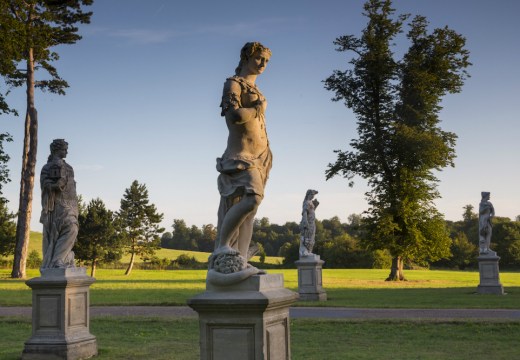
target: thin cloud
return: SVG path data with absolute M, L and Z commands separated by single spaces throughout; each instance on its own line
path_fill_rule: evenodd
M 111 29 L 104 27 L 99 27 L 91 28 L 86 31 L 93 35 L 103 34 L 107 36 L 125 40 L 130 43 L 146 45 L 147 44 L 157 44 L 166 43 L 175 38 L 197 35 L 221 35 L 238 34 L 242 36 L 251 36 L 274 31 L 280 31 L 280 27 L 285 28 L 295 28 L 304 24 L 304 19 L 300 18 L 289 18 L 276 17 L 263 19 L 253 22 L 238 22 L 230 24 L 220 24 L 196 26 L 192 28 L 182 30 L 174 29 L 146 29 L 142 28 L 120 29 Z

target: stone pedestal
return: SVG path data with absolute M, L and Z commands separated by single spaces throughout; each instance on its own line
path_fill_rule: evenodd
M 188 305 L 198 312 L 199 316 L 200 336 L 200 360 L 228 360 L 232 359 L 249 360 L 275 359 L 284 360 L 290 359 L 290 339 L 289 308 L 298 298 L 297 294 L 283 287 L 283 274 L 265 274 L 255 275 L 238 284 L 220 287 L 207 283 L 207 291 L 194 297 L 188 301 Z
M 97 355 L 97 346 L 96 337 L 89 333 L 89 287 L 96 279 L 86 276 L 86 268 L 68 268 L 66 269 L 43 269 L 41 277 L 30 279 L 26 283 L 32 290 L 32 337 L 26 342 L 22 355 L 22 359 L 86 359 Z
M 488 254 L 482 254 L 477 258 L 479 263 L 480 283 L 477 289 L 477 293 L 482 294 L 489 294 L 504 295 L 504 290 L 502 285 L 499 279 L 499 267 L 498 265 L 500 257 L 495 254 L 497 253 L 493 252 Z
M 322 267 L 325 261 L 320 260 L 320 256 L 315 254 L 307 256 L 301 256 L 299 260 L 295 262 L 298 269 L 298 282 L 299 300 L 304 301 L 327 301 L 327 295 L 322 286 Z

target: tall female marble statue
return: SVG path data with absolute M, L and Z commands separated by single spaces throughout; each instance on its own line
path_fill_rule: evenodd
M 214 252 L 210 258 L 208 280 L 231 282 L 240 281 L 260 271 L 247 263 L 248 253 L 252 235 L 254 217 L 264 195 L 264 190 L 272 162 L 272 156 L 269 146 L 265 123 L 265 113 L 267 101 L 255 84 L 257 76 L 262 74 L 271 56 L 271 51 L 258 42 L 245 43 L 241 51 L 239 64 L 235 71 L 235 75 L 227 79 L 224 85 L 221 107 L 221 116 L 225 117 L 229 134 L 226 148 L 221 158 L 217 158 L 216 168 L 220 174 L 218 178 L 218 188 L 221 196 L 218 214 L 218 233 Z M 224 277 L 218 274 L 234 275 Z
M 481 192 L 482 199 L 479 205 L 479 245 L 481 254 L 485 254 L 491 252 L 490 245 L 491 241 L 492 229 L 492 219 L 495 215 L 495 211 L 493 206 L 491 202 L 489 201 L 490 197 L 490 192 Z
M 68 144 L 64 139 L 55 139 L 50 146 L 51 153 L 46 164 L 42 169 L 40 179 L 42 198 L 42 211 L 40 221 L 43 225 L 43 259 L 41 269 L 74 267 L 74 255 L 72 249 L 76 241 L 78 230 L 78 205 L 76 193 L 76 186 L 73 168 L 63 160 L 67 156 Z
M 315 234 L 316 230 L 315 219 L 315 210 L 319 204 L 318 200 L 313 198 L 319 191 L 309 189 L 306 193 L 303 203 L 302 210 L 302 219 L 300 225 L 300 244 L 299 253 L 300 257 L 309 256 L 313 254 L 312 252 L 315 242 Z

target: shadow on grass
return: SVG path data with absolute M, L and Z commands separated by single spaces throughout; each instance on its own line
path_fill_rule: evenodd
M 96 279 L 95 284 L 108 284 L 113 283 L 130 284 L 135 283 L 140 284 L 138 283 L 157 284 L 167 284 L 184 283 L 205 284 L 205 279 L 185 279 L 157 280 L 137 279 L 133 279 L 130 277 L 128 278 L 112 280 Z
M 506 287 L 505 291 L 508 295 L 482 295 L 476 293 L 477 288 L 463 287 L 454 287 L 452 288 L 433 288 L 393 289 L 325 289 L 327 293 L 328 298 L 326 302 L 298 302 L 296 306 L 330 306 L 341 307 L 374 308 L 462 308 L 516 309 L 520 308 L 520 287 Z

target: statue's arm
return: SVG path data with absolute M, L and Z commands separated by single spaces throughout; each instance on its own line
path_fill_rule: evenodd
M 228 121 L 234 124 L 244 124 L 258 117 L 259 115 L 264 113 L 267 103 L 265 99 L 258 99 L 255 103 L 253 107 L 246 107 L 242 106 L 240 99 L 242 89 L 239 83 L 229 79 L 225 84 L 224 88 L 222 104 L 222 115 L 224 115 Z

